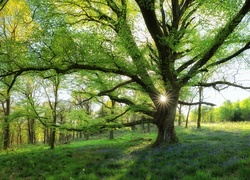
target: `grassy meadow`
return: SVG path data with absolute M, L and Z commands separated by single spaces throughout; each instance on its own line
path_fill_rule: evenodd
M 157 135 L 153 132 L 144 134 L 141 130 L 129 131 L 120 130 L 115 132 L 115 140 L 107 140 L 108 135 L 99 139 L 75 141 L 68 145 L 63 145 L 57 146 L 55 150 L 50 150 L 48 146 L 40 145 L 26 145 L 18 148 L 0 152 L 0 179 L 6 180 L 11 179 L 20 179 L 73 180 L 102 180 L 100 179 L 111 180 L 121 179 L 128 180 L 162 180 L 182 179 L 185 180 L 211 180 L 215 179 L 230 180 L 244 180 L 250 179 L 250 122 L 236 123 L 202 124 L 202 129 L 196 129 L 195 125 L 187 129 L 181 126 L 176 128 L 181 143 L 159 148 L 148 148 L 152 141 Z

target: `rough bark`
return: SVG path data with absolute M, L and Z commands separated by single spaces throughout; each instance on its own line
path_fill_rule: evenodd
M 174 127 L 174 120 L 175 116 L 173 115 L 177 109 L 171 108 L 168 109 L 168 114 L 165 115 L 158 119 L 159 121 L 160 122 L 156 124 L 158 129 L 158 133 L 156 141 L 154 142 L 152 146 L 154 147 L 163 145 L 167 145 L 180 142 L 176 134 Z M 163 112 L 157 112 L 160 114 Z
M 171 98 L 170 102 L 166 103 L 163 103 L 158 105 L 157 110 L 155 117 L 155 123 L 158 129 L 158 134 L 156 140 L 152 145 L 154 147 L 158 146 L 167 145 L 180 142 L 177 136 L 175 131 L 174 124 L 175 116 L 178 102 L 179 94 L 179 90 L 175 90 L 170 92 L 171 96 Z

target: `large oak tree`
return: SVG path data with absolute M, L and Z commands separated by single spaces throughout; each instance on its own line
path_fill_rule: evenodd
M 43 64 L 38 67 L 19 67 L 8 74 L 19 73 L 24 71 L 53 69 L 60 73 L 66 73 L 78 70 L 84 70 L 89 73 L 94 72 L 91 80 L 98 84 L 101 78 L 106 80 L 106 87 L 95 86 L 99 92 L 95 95 L 107 95 L 114 101 L 126 104 L 127 110 L 141 113 L 147 115 L 139 121 L 123 124 L 128 126 L 150 121 L 158 127 L 158 135 L 154 145 L 158 146 L 164 144 L 175 143 L 179 141 L 174 128 L 174 123 L 177 104 L 183 102 L 179 100 L 180 92 L 183 87 L 194 85 L 199 74 L 208 72 L 215 67 L 223 64 L 242 54 L 250 48 L 250 38 L 247 32 L 250 6 L 250 0 L 240 1 L 223 1 L 211 0 L 207 1 L 197 0 L 89 0 L 82 1 L 77 0 L 64 0 L 47 2 L 41 5 L 33 3 L 33 6 L 37 13 L 36 19 L 38 23 L 47 22 L 51 26 L 42 26 L 50 29 L 46 33 L 56 40 L 52 42 L 45 38 L 35 46 L 31 46 L 36 55 L 32 57 L 42 60 Z M 46 17 L 48 21 L 40 21 L 43 17 L 41 12 L 39 17 L 39 8 L 49 4 L 53 9 L 53 18 Z M 110 83 L 109 81 L 110 73 L 121 77 Z M 135 98 L 129 96 L 129 91 L 136 91 L 141 97 Z M 64 29 L 53 31 L 53 27 L 57 25 L 61 26 L 66 22 Z M 119 89 L 125 89 L 127 93 L 119 94 Z M 167 101 L 160 101 L 163 96 L 167 96 Z M 62 24 L 54 20 L 56 16 L 58 21 L 63 19 Z M 218 82 L 225 83 L 224 80 Z M 215 85 L 212 81 L 210 85 Z

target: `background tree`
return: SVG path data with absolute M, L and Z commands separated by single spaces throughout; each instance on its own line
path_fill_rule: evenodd
M 222 122 L 227 121 L 231 122 L 236 121 L 248 121 L 249 119 L 249 107 L 248 109 L 249 103 L 249 98 L 246 98 L 241 101 L 237 100 L 239 101 L 232 102 L 228 100 L 225 101 L 222 105 L 215 108 L 213 107 L 203 106 L 201 110 L 202 114 L 201 117 L 202 121 L 207 122 Z M 197 107 L 196 109 L 195 108 L 191 113 L 191 117 L 193 120 L 196 116 L 197 118 L 198 111 Z
M 85 96 L 83 92 L 76 92 L 75 90 L 73 97 L 74 98 L 76 102 L 75 102 L 78 110 L 76 111 L 85 111 L 83 112 L 78 112 L 80 113 L 78 118 L 75 118 L 79 120 L 79 121 L 83 121 L 83 120 L 88 118 L 84 117 L 83 118 L 84 114 L 89 117 L 92 115 L 92 105 L 91 100 L 90 98 L 86 98 L 86 94 Z M 89 132 L 85 130 L 85 132 L 83 132 L 86 140 L 89 140 L 90 132 Z M 81 124 L 83 123 L 79 122 L 77 122 Z M 94 118 L 93 119 L 94 121 Z
M 10 111 L 11 105 L 10 92 L 11 86 L 8 86 L 9 84 L 4 83 L 7 85 L 7 88 L 5 87 L 6 90 L 2 93 L 0 94 L 1 96 L 1 104 L 3 115 L 2 114 L 3 121 L 2 126 L 3 124 L 3 145 L 4 149 L 6 149 L 10 147 L 10 121 L 9 117 L 11 112 Z
M 26 59 L 27 45 L 27 40 L 32 36 L 32 29 L 36 26 L 32 22 L 31 16 L 31 12 L 28 5 L 23 1 L 17 1 L 13 0 L 13 1 L 7 3 L 7 1 L 1 1 L 0 18 L 0 44 L 1 72 L 5 72 L 12 71 L 16 67 L 20 67 L 19 64 L 25 64 Z M 2 86 L 1 87 L 5 89 L 2 91 L 1 96 L 5 99 L 2 103 L 2 107 L 4 112 L 4 147 L 5 149 L 9 147 L 9 132 L 10 126 L 9 121 L 9 117 L 11 109 L 10 104 L 11 91 L 17 79 L 20 74 L 13 74 L 5 77 L 1 77 L 0 81 Z
M 185 128 L 188 128 L 189 117 L 192 106 L 192 104 L 194 100 L 194 99 L 196 96 L 198 92 L 195 90 L 197 89 L 191 88 L 185 91 L 187 92 L 184 94 L 188 94 L 187 95 L 185 98 L 187 102 L 190 102 L 190 105 L 188 105 L 186 117 L 185 122 Z
M 51 73 L 44 75 L 49 77 L 46 80 L 45 78 L 43 86 L 45 95 L 47 99 L 47 101 L 49 108 L 48 112 L 50 112 L 51 113 L 47 116 L 51 118 L 51 119 L 49 123 L 50 131 L 50 138 L 49 142 L 51 150 L 52 149 L 54 149 L 56 138 L 56 130 L 55 126 L 57 123 L 59 113 L 58 111 L 60 100 L 59 94 L 60 86 L 62 82 L 63 77 L 59 75 L 53 74 L 53 71 L 51 75 Z
M 240 107 L 240 102 L 238 101 L 237 101 L 232 104 L 233 108 L 232 106 L 234 114 L 232 120 L 233 121 L 242 121 L 243 120 L 242 113 L 242 109 Z
M 240 103 L 240 108 L 242 112 L 242 119 L 245 120 L 249 121 L 250 119 L 250 98 L 249 98 L 242 100 Z
M 39 84 L 40 78 L 34 74 L 28 74 L 26 75 L 21 77 L 17 83 L 15 90 L 17 94 L 15 95 L 20 97 L 15 104 L 23 109 L 19 109 L 22 111 L 20 116 L 22 116 L 27 120 L 26 124 L 27 124 L 28 143 L 32 144 L 36 143 L 36 138 L 37 140 L 36 133 L 36 129 L 37 117 L 36 110 L 39 105 L 41 102 L 41 93 L 39 88 L 41 88 Z
M 228 100 L 227 101 L 226 100 L 220 108 L 220 109 L 219 113 L 220 112 L 219 116 L 221 120 L 227 121 L 231 121 L 233 119 L 234 113 L 233 108 L 232 110 L 233 106 L 232 108 L 232 102 Z

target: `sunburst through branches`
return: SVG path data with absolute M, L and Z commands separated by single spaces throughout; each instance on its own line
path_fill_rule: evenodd
M 160 98 L 159 99 L 161 103 L 166 103 L 167 101 L 167 97 L 164 95 L 160 95 Z
M 157 104 L 156 102 L 157 107 L 165 107 L 171 104 L 171 94 L 169 93 L 165 94 L 159 94 L 157 98 Z

